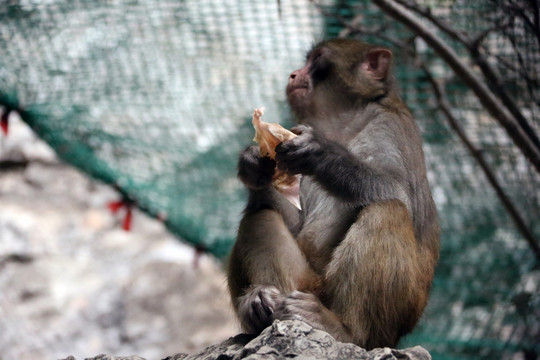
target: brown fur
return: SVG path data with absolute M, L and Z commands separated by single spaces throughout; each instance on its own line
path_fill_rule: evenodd
M 413 329 L 426 306 L 439 248 L 439 230 L 436 212 L 427 181 L 419 131 L 408 110 L 399 97 L 390 71 L 391 51 L 352 40 L 335 40 L 318 44 L 310 53 L 305 67 L 292 73 L 287 91 L 290 105 L 299 123 L 309 125 L 298 129 L 299 136 L 277 147 L 279 166 L 304 175 L 301 185 L 302 212 L 298 212 L 271 187 L 256 190 L 250 185 L 269 182 L 263 173 L 255 174 L 262 165 L 253 150 L 242 152 L 239 175 L 250 190 L 250 197 L 230 260 L 228 279 L 234 306 L 244 329 L 251 333 L 258 333 L 276 319 L 299 319 L 328 332 L 341 341 L 352 342 L 369 349 L 384 346 L 395 346 L 401 337 Z

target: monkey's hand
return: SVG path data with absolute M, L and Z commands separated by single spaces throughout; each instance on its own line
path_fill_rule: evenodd
M 306 293 L 298 291 L 294 291 L 285 298 L 275 312 L 274 319 L 285 320 L 301 320 L 312 326 L 313 328 L 325 331 L 335 337 L 337 341 L 347 342 L 351 342 L 352 338 L 346 328 L 338 317 L 334 313 L 324 306 L 316 296 L 310 293 Z
M 319 163 L 323 154 L 322 140 L 314 131 L 312 127 L 301 125 L 290 130 L 298 136 L 290 140 L 284 141 L 276 147 L 276 160 L 278 164 L 278 168 L 292 174 L 298 174 L 313 175 L 315 168 Z
M 238 315 L 244 329 L 249 333 L 255 334 L 260 332 L 271 324 L 273 320 L 273 315 L 277 308 L 282 302 L 284 297 L 281 293 L 275 286 L 265 285 L 260 285 L 249 289 L 246 294 L 238 299 Z
M 238 176 L 248 189 L 257 190 L 270 186 L 275 171 L 276 163 L 274 160 L 268 157 L 262 157 L 258 146 L 254 145 L 248 147 L 240 153 L 238 164 Z

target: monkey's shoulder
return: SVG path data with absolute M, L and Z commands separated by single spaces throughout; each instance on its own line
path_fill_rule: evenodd
M 395 158 L 400 157 L 405 157 L 411 153 L 418 153 L 423 152 L 422 147 L 422 139 L 420 130 L 416 121 L 409 112 L 389 112 L 385 107 L 378 105 L 367 107 L 365 112 L 361 114 L 363 126 L 347 143 L 348 149 L 354 154 L 361 156 L 367 155 L 373 157 L 381 159 L 385 157 Z
M 365 125 L 361 132 L 371 128 L 376 127 L 384 131 L 393 132 L 397 132 L 399 133 L 403 131 L 410 132 L 418 132 L 419 130 L 418 126 L 414 118 L 406 106 L 403 104 L 404 108 L 395 108 L 392 106 L 387 106 L 383 103 L 372 103 L 367 106 L 360 116 L 364 118 L 362 121 Z

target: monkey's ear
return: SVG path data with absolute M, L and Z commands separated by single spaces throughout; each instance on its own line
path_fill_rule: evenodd
M 363 70 L 367 72 L 373 79 L 380 80 L 386 78 L 389 70 L 392 57 L 392 53 L 390 50 L 381 48 L 376 48 L 369 51 L 361 65 Z

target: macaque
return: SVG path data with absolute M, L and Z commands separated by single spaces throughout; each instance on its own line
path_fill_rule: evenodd
M 245 331 L 256 335 L 275 320 L 298 319 L 330 334 L 339 341 L 354 343 L 367 349 L 386 346 L 395 347 L 401 337 L 413 329 L 426 306 L 439 251 L 439 228 L 437 215 L 427 179 L 420 132 L 407 107 L 399 96 L 396 81 L 391 72 L 392 54 L 389 49 L 354 40 L 339 39 L 321 42 L 308 52 L 305 66 L 291 73 L 286 91 L 288 102 L 299 125 L 291 130 L 298 136 L 277 145 L 275 160 L 261 156 L 257 146 L 250 146 L 239 155 L 238 176 L 248 189 L 249 197 L 229 263 L 228 284 L 234 308 Z M 294 207 L 270 185 L 277 164 L 278 169 L 293 174 L 301 174 L 300 193 L 301 210 Z

